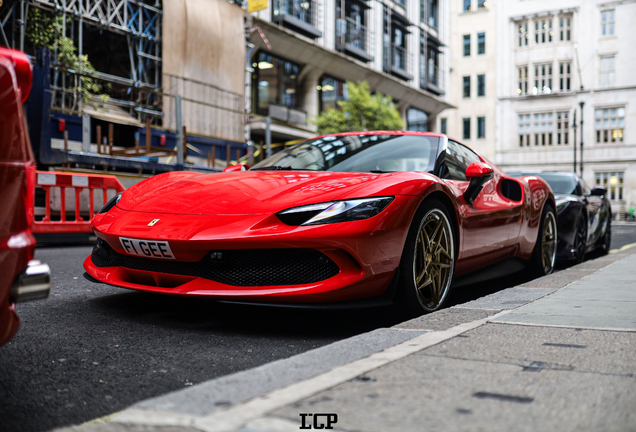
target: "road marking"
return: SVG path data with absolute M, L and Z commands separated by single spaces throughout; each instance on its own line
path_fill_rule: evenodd
M 630 243 L 632 244 L 627 244 L 618 249 L 613 249 L 609 251 L 609 254 L 614 254 L 631 248 L 635 246 L 636 246 L 636 243 Z
M 459 325 L 446 330 L 427 333 L 364 358 L 335 368 L 330 371 L 270 392 L 250 400 L 204 417 L 168 412 L 162 412 L 133 408 L 118 413 L 112 418 L 112 422 L 158 426 L 192 427 L 205 432 L 227 432 L 235 430 L 248 423 L 263 417 L 270 412 L 348 381 L 356 377 L 401 359 L 407 356 L 445 341 L 481 326 L 511 311 L 506 310 L 492 316 Z

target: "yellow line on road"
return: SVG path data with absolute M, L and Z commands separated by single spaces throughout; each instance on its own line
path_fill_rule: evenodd
M 636 243 L 633 243 L 622 246 L 620 249 L 613 249 L 608 252 L 611 254 L 612 254 L 620 252 L 631 248 L 636 246 Z

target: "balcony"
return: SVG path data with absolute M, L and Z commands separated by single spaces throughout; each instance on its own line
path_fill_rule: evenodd
M 439 67 L 436 65 L 427 65 L 425 61 L 422 61 L 420 68 L 420 88 L 427 90 L 437 95 L 442 95 L 444 92 L 442 80 L 442 74 Z
M 271 118 L 285 122 L 303 127 L 307 127 L 307 116 L 306 112 L 298 109 L 285 106 L 281 105 L 270 104 L 268 113 Z
M 336 33 L 336 49 L 365 62 L 371 62 L 375 58 L 368 53 L 373 51 L 370 42 L 372 40 L 371 35 L 367 27 L 356 21 L 350 18 L 346 17 L 337 20 Z
M 273 0 L 273 12 L 272 21 L 310 38 L 314 39 L 322 37 L 322 32 L 317 29 L 318 6 L 316 1 L 312 0 Z
M 404 47 L 398 46 L 391 44 L 385 44 L 383 52 L 383 69 L 384 71 L 401 79 L 408 81 L 413 79 L 412 70 L 412 58 L 411 56 Z

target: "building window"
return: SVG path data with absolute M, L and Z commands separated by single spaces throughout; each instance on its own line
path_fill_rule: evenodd
M 602 187 L 607 189 L 610 201 L 623 200 L 623 192 L 624 176 L 624 172 L 595 172 L 595 179 L 596 187 Z
M 559 29 L 560 27 L 559 40 L 562 41 L 571 41 L 571 16 L 563 16 L 559 18 Z
M 464 77 L 463 78 L 463 97 L 465 98 L 469 98 L 470 96 L 470 76 L 466 76 Z
M 485 117 L 477 117 L 477 139 L 481 139 L 485 138 Z
M 463 35 L 463 55 L 466 56 L 470 56 L 471 48 L 471 35 Z
M 440 48 L 433 38 L 428 39 L 424 36 L 421 36 L 420 41 L 420 87 L 428 90 L 438 95 L 442 93 L 439 66 Z
M 440 133 L 445 134 L 447 133 L 447 119 L 445 118 L 441 118 L 440 121 Z
M 601 12 L 601 32 L 602 36 L 607 36 L 614 35 L 615 15 L 615 10 L 607 10 Z
M 548 19 L 535 20 L 535 44 L 552 42 L 553 33 L 552 24 L 552 18 L 546 18 Z
M 546 64 L 535 65 L 534 72 L 534 81 L 533 94 L 548 94 L 552 92 L 552 80 L 553 72 L 552 70 L 553 66 L 550 62 Z
M 478 0 L 478 9 L 482 9 L 486 7 L 486 0 Z
M 608 56 L 606 57 L 601 57 L 600 62 L 600 87 L 610 87 L 614 86 L 615 72 L 615 56 Z
M 519 78 L 518 83 L 518 94 L 521 95 L 527 95 L 528 93 L 528 66 L 523 66 L 518 68 L 518 74 Z
M 559 62 L 559 91 L 571 91 L 571 62 Z
M 569 145 L 569 114 L 568 110 L 563 112 L 557 112 L 556 114 L 557 126 L 556 130 L 557 136 L 557 145 Z
M 470 11 L 472 9 L 471 6 L 471 0 L 463 0 L 463 11 Z
M 409 108 L 407 111 L 407 130 L 412 131 L 428 131 L 428 114 L 425 112 L 415 108 Z
M 438 27 L 438 8 L 439 10 L 438 4 L 439 0 L 427 0 L 426 20 L 429 26 L 436 28 Z
M 257 113 L 263 115 L 269 115 L 269 108 L 270 104 L 279 105 L 284 105 L 290 107 L 297 107 L 298 74 L 300 67 L 296 64 L 267 53 L 261 52 L 258 56 L 258 62 L 256 63 L 254 76 L 256 80 L 256 96 L 255 101 Z
M 477 54 L 485 54 L 486 50 L 485 41 L 485 33 L 482 32 L 477 34 Z
M 407 42 L 407 37 L 410 32 L 408 30 L 409 23 L 404 21 L 401 15 L 392 12 L 388 7 L 383 6 L 384 16 L 383 36 L 384 46 L 384 51 L 383 64 L 385 71 L 388 71 L 405 80 L 412 79 L 407 77 L 410 76 L 412 60 L 408 51 Z M 395 74 L 393 69 L 404 72 Z
M 319 89 L 320 93 L 320 111 L 324 112 L 330 109 L 339 109 L 338 101 L 344 100 L 348 100 L 348 94 L 346 82 L 329 76 L 321 76 Z
M 534 133 L 535 139 L 534 146 L 544 146 L 549 145 L 550 147 L 553 143 L 553 115 L 552 111 L 547 113 L 540 113 L 534 114 Z
M 521 23 L 520 22 L 518 29 L 519 33 L 518 46 L 520 47 L 524 46 L 528 46 L 529 37 L 528 22 L 526 21 Z
M 526 147 L 530 145 L 531 127 L 531 114 L 519 114 L 519 141 L 520 147 Z
M 368 53 L 368 32 L 365 7 L 360 3 L 349 0 L 341 2 L 336 2 L 336 16 L 338 17 L 336 21 L 336 43 L 338 50 L 348 44 L 358 49 Z
M 612 143 L 623 142 L 623 136 L 625 120 L 625 107 L 620 107 L 618 108 L 613 108 L 595 109 L 595 118 L 596 140 L 597 143 Z
M 463 118 L 463 139 L 470 139 L 470 122 L 471 124 L 470 118 Z
M 485 75 L 477 75 L 477 96 L 485 96 L 485 88 L 486 84 L 485 79 Z

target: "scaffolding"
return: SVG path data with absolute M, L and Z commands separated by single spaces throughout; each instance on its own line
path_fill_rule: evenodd
M 125 36 L 127 41 L 130 75 L 126 78 L 97 71 L 88 73 L 82 70 L 74 70 L 57 62 L 56 53 L 53 53 L 52 70 L 52 109 L 63 113 L 82 115 L 82 98 L 78 91 L 82 78 L 92 78 L 111 87 L 120 88 L 129 96 L 125 99 L 110 99 L 115 103 L 128 109 L 131 115 L 142 121 L 149 117 L 155 122 L 160 123 L 162 114 L 161 80 L 162 76 L 161 28 L 162 18 L 162 0 L 16 0 L 4 11 L 0 9 L 0 22 L 4 30 L 10 23 L 13 31 L 10 46 L 25 51 L 25 37 L 29 8 L 34 7 L 42 9 L 62 17 L 62 35 L 70 37 L 76 44 L 80 58 L 83 54 L 84 25 L 94 26 L 102 31 L 108 31 Z

